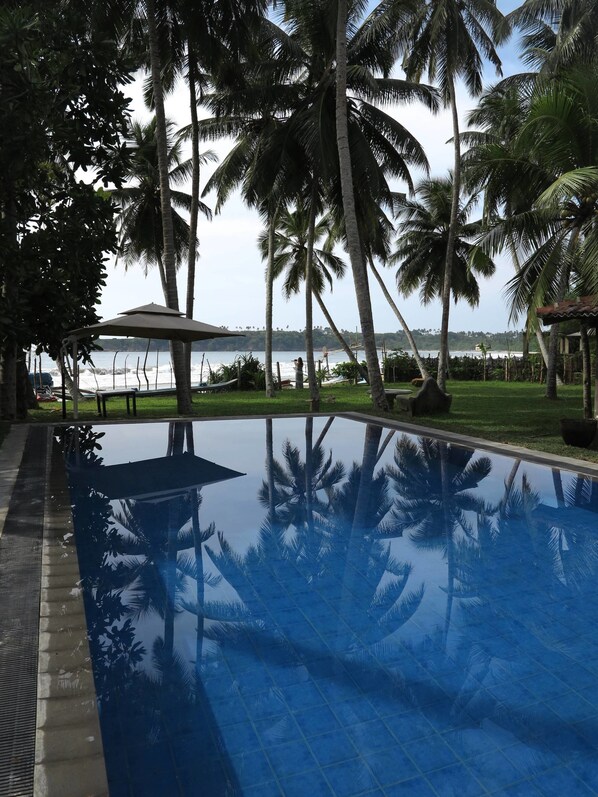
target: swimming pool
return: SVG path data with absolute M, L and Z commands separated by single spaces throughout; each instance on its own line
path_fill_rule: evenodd
M 598 483 L 586 476 L 344 418 L 308 418 L 75 427 L 59 431 L 67 456 L 75 530 L 110 796 L 331 795 L 429 795 L 586 795 L 598 793 Z

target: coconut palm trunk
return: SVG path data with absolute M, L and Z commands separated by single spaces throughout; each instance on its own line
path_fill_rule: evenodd
M 587 327 L 583 322 L 580 326 L 580 348 L 582 355 L 582 372 L 583 394 L 583 410 L 584 418 L 589 419 L 594 417 L 592 406 L 591 385 L 591 364 L 590 347 Z
M 558 374 L 557 370 L 558 348 L 558 337 L 559 323 L 552 324 L 549 336 L 548 357 L 546 380 L 546 390 L 545 397 L 551 400 L 555 400 L 558 398 L 557 391 L 557 382 Z M 570 271 L 570 265 L 565 264 L 562 269 L 555 299 L 558 302 L 563 300 L 566 294 L 569 285 Z M 578 226 L 574 230 L 571 236 L 568 247 L 569 263 L 578 243 L 581 230 Z
M 315 182 L 310 204 L 310 209 L 307 244 L 307 249 L 305 283 L 305 296 L 306 318 L 305 336 L 308 383 L 312 410 L 319 410 L 319 386 L 316 375 L 314 356 L 313 331 L 313 268 L 315 229 Z
M 363 252 L 360 240 L 354 193 L 351 156 L 348 131 L 347 92 L 347 0 L 339 0 L 337 10 L 336 47 L 336 130 L 341 187 L 348 251 L 352 269 L 355 290 L 373 403 L 378 409 L 389 410 L 379 366 L 375 340 L 375 335 L 368 281 Z
M 313 294 L 329 326 L 342 348 L 356 368 L 362 379 L 368 382 L 368 376 L 367 372 L 359 362 L 353 351 L 340 331 L 335 324 L 327 308 L 320 295 L 315 290 Z
M 448 336 L 452 280 L 452 265 L 454 257 L 458 220 L 461 179 L 461 163 L 460 140 L 458 112 L 453 78 L 448 78 L 448 92 L 452 118 L 454 154 L 451 212 L 448 234 L 442 295 L 442 311 L 437 382 L 442 391 L 446 391 L 446 383 L 449 366 Z
M 381 275 L 374 265 L 373 258 L 369 258 L 369 266 L 380 286 L 386 299 L 396 316 L 408 340 L 413 356 L 416 361 L 418 367 L 422 378 L 425 379 L 430 376 L 419 353 L 415 340 L 411 332 L 390 293 Z
M 548 369 L 548 352 L 544 338 L 541 329 L 536 324 L 534 331 L 537 343 L 545 365 Z M 516 248 L 513 244 L 510 248 L 511 254 L 513 259 L 516 271 L 521 272 L 521 265 Z M 562 379 L 557 375 L 557 385 L 562 385 Z
M 274 212 L 269 214 L 268 227 L 268 249 L 266 279 L 266 312 L 265 335 L 265 389 L 267 398 L 273 398 L 275 394 L 273 382 L 272 363 L 273 356 L 272 351 L 272 346 L 273 302 L 273 271 L 275 240 L 276 213 Z
M 195 59 L 191 51 L 191 44 L 188 42 L 188 50 L 189 64 L 188 73 L 191 128 L 192 173 L 190 217 L 189 224 L 189 237 L 186 302 L 186 318 L 193 319 L 197 250 L 197 236 L 199 209 L 200 175 L 199 154 L 199 137 L 196 86 L 196 66 Z M 185 357 L 188 383 L 191 384 L 191 364 L 192 344 L 185 344 Z
M 151 76 L 156 116 L 156 135 L 160 188 L 160 196 L 162 216 L 164 267 L 166 282 L 168 307 L 179 311 L 179 304 L 176 277 L 174 235 L 171 211 L 171 200 L 168 167 L 167 131 L 164 104 L 163 88 L 161 78 L 161 66 L 156 17 L 156 0 L 147 0 L 147 23 Z M 178 341 L 171 341 L 171 354 L 177 394 L 177 409 L 180 414 L 189 414 L 191 410 L 191 396 L 187 373 L 183 344 Z

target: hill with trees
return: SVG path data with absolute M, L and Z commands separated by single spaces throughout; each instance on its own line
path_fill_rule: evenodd
M 482 342 L 494 351 L 522 351 L 523 332 L 514 330 L 497 333 L 475 331 L 449 332 L 450 351 L 464 351 L 473 350 L 478 343 Z M 195 351 L 264 351 L 265 343 L 265 330 L 250 329 L 237 332 L 234 337 L 200 341 L 192 345 Z M 304 331 L 273 330 L 273 349 L 277 351 L 303 351 L 305 347 Z M 107 338 L 100 341 L 101 347 L 106 351 L 143 351 L 147 346 L 147 340 L 132 338 L 125 339 L 115 338 Z M 405 333 L 401 330 L 376 334 L 376 343 L 379 348 L 383 347 L 388 351 L 399 349 L 409 352 L 409 346 Z M 420 329 L 412 331 L 419 349 L 426 351 L 438 350 L 440 343 L 440 331 Z M 314 346 L 318 351 L 325 347 L 331 351 L 339 348 L 338 341 L 330 329 L 317 327 L 314 331 Z M 342 330 L 343 334 L 353 347 L 362 348 L 363 343 L 359 333 Z M 151 342 L 152 350 L 168 350 L 168 341 L 155 340 Z

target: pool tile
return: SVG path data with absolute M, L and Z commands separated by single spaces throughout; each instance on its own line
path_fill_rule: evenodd
M 565 694 L 558 697 L 546 701 L 546 705 L 559 717 L 568 723 L 572 723 L 586 719 L 596 714 L 596 708 L 589 702 L 576 692 L 570 691 Z
M 378 787 L 373 775 L 365 763 L 360 757 L 322 768 L 322 771 L 337 797 L 352 797 L 368 790 Z
M 420 774 L 417 768 L 410 758 L 399 747 L 394 748 L 364 755 L 363 757 L 378 782 L 382 787 L 414 778 Z
M 396 741 L 391 733 L 384 723 L 380 720 L 375 720 L 355 725 L 347 726 L 346 730 L 357 749 L 362 753 L 371 751 L 387 749 L 396 745 Z
M 354 697 L 341 703 L 332 704 L 333 711 L 343 726 L 355 725 L 360 723 L 378 719 L 378 715 L 376 711 L 369 700 L 358 697 Z
M 312 682 L 291 685 L 284 688 L 281 691 L 284 698 L 291 710 L 296 711 L 320 705 L 325 702 L 322 694 Z
M 417 712 L 412 713 L 406 713 L 385 718 L 385 724 L 401 744 L 420 739 L 430 736 L 435 733 L 434 729 L 427 720 L 426 718 Z
M 598 756 L 584 756 L 575 758 L 569 765 L 570 768 L 585 784 L 598 793 Z
M 274 778 L 274 773 L 264 752 L 260 750 L 255 750 L 249 753 L 244 753 L 231 757 L 230 763 L 234 770 L 240 784 L 243 789 L 273 780 Z
M 479 797 L 486 794 L 485 790 L 471 772 L 464 764 L 457 763 L 450 766 L 427 773 L 426 778 L 432 786 L 439 797 Z
M 243 722 L 229 725 L 222 729 L 222 735 L 226 748 L 230 755 L 238 753 L 245 752 L 259 748 L 259 741 L 251 723 L 247 722 Z
M 254 726 L 263 747 L 273 746 L 300 739 L 302 735 L 300 730 L 292 714 L 286 713 L 254 721 Z
M 298 775 L 282 778 L 280 782 L 285 797 L 332 797 L 333 793 L 327 781 L 319 770 L 312 770 Z
M 243 797 L 283 797 L 283 793 L 279 784 L 275 781 L 269 781 L 271 782 L 260 784 L 254 787 L 248 787 L 243 790 Z M 192 797 L 192 795 L 188 796 Z
M 438 797 L 430 785 L 423 777 L 418 777 L 388 786 L 383 789 L 385 797 Z
M 530 780 L 526 780 L 492 793 L 492 797 L 539 797 L 541 793 L 533 784 Z
M 522 679 L 522 685 L 534 696 L 540 700 L 544 701 L 566 694 L 569 690 L 567 684 L 555 675 L 545 671 L 537 674 L 530 678 Z
M 499 751 L 494 751 L 473 758 L 468 761 L 468 765 L 472 771 L 474 775 L 487 790 L 491 792 L 518 782 L 523 779 L 522 773 Z
M 410 742 L 404 745 L 404 749 L 417 765 L 422 772 L 425 773 L 447 766 L 456 762 L 456 757 L 452 750 L 440 736 L 434 735 L 421 740 Z
M 577 777 L 570 769 L 563 767 L 551 770 L 533 779 L 533 783 L 544 797 L 582 797 L 589 797 L 597 793 L 580 780 Z
M 321 734 L 339 727 L 339 724 L 335 716 L 328 706 L 320 705 L 303 711 L 295 712 L 294 717 L 298 725 L 305 736 L 307 738 Z
M 320 766 L 325 766 L 353 758 L 357 756 L 357 752 L 348 735 L 343 731 L 339 729 L 337 731 L 316 736 L 311 739 L 309 743 L 313 754 Z
M 317 763 L 310 751 L 306 743 L 302 741 L 296 741 L 267 748 L 266 753 L 271 765 L 275 772 L 278 778 L 281 778 L 317 768 Z

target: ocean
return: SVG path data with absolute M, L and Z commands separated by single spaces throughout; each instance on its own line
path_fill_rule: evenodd
M 135 387 L 139 389 L 154 389 L 174 386 L 174 380 L 168 351 L 149 351 L 144 371 L 145 351 L 94 352 L 92 365 L 80 365 L 80 387 L 89 390 Z M 203 352 L 197 351 L 192 353 L 192 385 L 209 380 L 210 371 L 216 371 L 222 364 L 231 365 L 238 356 L 248 353 L 244 351 L 217 351 Z M 299 357 L 305 358 L 305 351 L 273 351 L 273 368 L 276 379 L 278 362 L 280 368 L 281 379 L 295 379 L 294 360 Z M 60 373 L 54 362 L 43 353 L 40 357 L 32 358 L 31 370 L 35 368 L 39 371 L 41 360 L 41 371 L 51 373 L 55 385 L 61 383 Z M 328 352 L 327 358 L 320 350 L 315 352 L 316 368 L 320 362 L 323 369 L 348 360 L 344 350 Z M 453 351 L 450 356 L 463 356 L 482 357 L 481 353 L 474 351 Z M 265 359 L 264 351 L 251 353 L 263 363 Z M 437 356 L 438 351 L 420 351 L 421 356 Z M 507 352 L 493 352 L 492 357 L 507 356 Z M 363 351 L 356 351 L 357 357 L 362 361 L 365 356 Z M 511 352 L 510 356 L 521 356 L 521 352 Z

